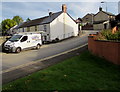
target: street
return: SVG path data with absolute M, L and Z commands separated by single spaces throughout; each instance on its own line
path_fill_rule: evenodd
M 88 39 L 87 36 L 91 33 L 96 33 L 96 31 L 86 31 L 86 33 L 81 36 L 76 37 L 72 38 L 56 43 L 44 45 L 40 48 L 42 49 L 37 50 L 33 50 L 23 51 L 22 52 L 18 54 L 14 53 L 2 53 L 2 71 L 8 70 L 14 67 L 15 67 L 29 63 L 38 60 L 51 56 L 61 53 L 65 51 L 67 51 L 74 48 L 79 47 L 81 45 L 82 45 L 86 44 Z

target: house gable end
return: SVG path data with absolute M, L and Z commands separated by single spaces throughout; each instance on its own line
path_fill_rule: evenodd
M 77 22 L 67 13 L 67 14 L 77 25 Z
M 109 15 L 101 11 L 97 13 L 94 17 L 94 21 L 98 21 L 107 20 L 109 19 Z

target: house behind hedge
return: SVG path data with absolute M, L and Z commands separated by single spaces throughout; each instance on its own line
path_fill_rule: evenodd
M 94 15 L 94 25 L 93 26 L 94 30 L 98 30 L 107 29 L 111 28 L 111 21 L 115 20 L 115 15 L 111 13 L 103 11 L 101 7 L 100 6 L 99 11 L 98 13 Z

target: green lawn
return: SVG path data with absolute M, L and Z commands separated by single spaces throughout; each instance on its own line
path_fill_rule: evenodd
M 106 61 L 105 60 L 92 55 L 87 51 L 78 56 L 76 56 L 66 60 L 63 62 L 40 71 L 32 74 L 26 77 L 22 78 L 10 83 L 3 85 L 3 90 L 120 90 L 120 67 L 116 65 L 114 65 Z

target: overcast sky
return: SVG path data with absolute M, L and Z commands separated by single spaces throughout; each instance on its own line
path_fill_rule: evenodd
M 78 17 L 82 18 L 84 16 L 88 13 L 92 13 L 96 14 L 98 11 L 100 6 L 102 7 L 105 12 L 106 10 L 106 3 L 103 3 L 103 4 L 99 2 L 15 2 L 11 1 L 13 2 L 2 2 L 1 5 L 0 11 L 2 11 L 2 13 L 0 17 L 2 17 L 2 19 L 0 19 L 0 22 L 5 19 L 12 19 L 14 15 L 15 16 L 18 15 L 22 17 L 25 21 L 29 16 L 30 19 L 34 19 L 39 18 L 45 16 L 47 16 L 49 11 L 52 12 L 56 12 L 61 11 L 61 8 L 62 4 L 66 4 L 67 6 L 67 12 L 75 19 L 79 18 Z M 118 14 L 118 2 L 107 2 L 107 11 L 112 13 L 114 14 Z

